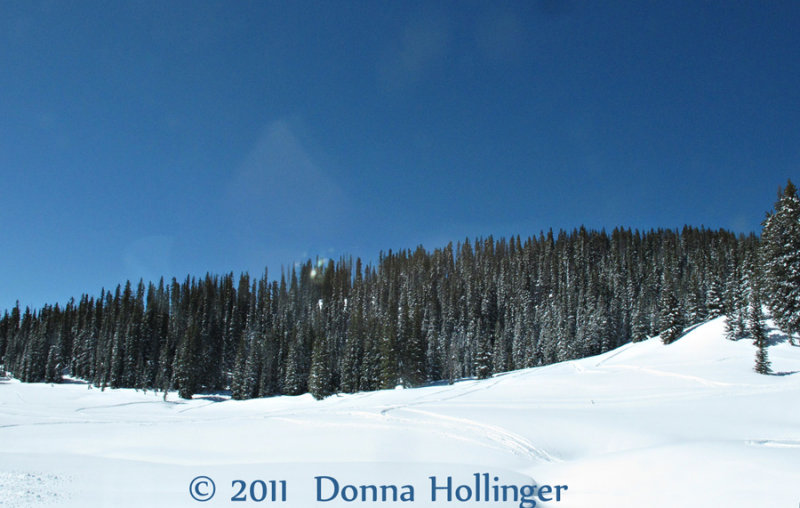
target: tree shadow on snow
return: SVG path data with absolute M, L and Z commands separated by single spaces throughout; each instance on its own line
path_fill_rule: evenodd
M 768 331 L 767 346 L 770 347 L 778 345 L 784 343 L 789 343 L 790 339 L 789 335 L 778 329 L 773 328 Z M 793 343 L 798 344 L 798 340 L 796 337 Z
M 783 372 L 773 372 L 768 374 L 768 375 L 775 376 L 787 376 L 791 375 L 796 374 L 800 371 L 785 371 Z
M 196 394 L 193 397 L 194 400 L 204 400 L 212 402 L 223 402 L 231 399 L 231 392 L 226 390 L 224 391 L 208 393 Z
M 790 336 L 784 332 L 776 328 L 772 328 L 768 330 L 767 345 L 770 347 L 785 343 L 790 343 Z M 796 371 L 790 371 L 774 372 L 767 374 L 773 376 L 787 376 L 800 373 L 800 371 L 794 370 Z M 795 336 L 794 343 L 796 346 L 800 341 Z
M 228 397 L 218 396 L 194 396 L 193 399 L 196 400 L 204 400 L 212 402 L 223 402 L 229 400 L 229 398 Z

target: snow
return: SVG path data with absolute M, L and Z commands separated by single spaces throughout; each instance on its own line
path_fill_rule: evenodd
M 599 356 L 448 385 L 333 396 L 318 402 L 309 395 L 240 401 L 217 395 L 199 395 L 190 401 L 131 390 L 100 390 L 76 381 L 61 385 L 27 384 L 0 379 L 0 506 L 17 507 L 40 506 L 199 506 L 190 495 L 190 481 L 201 474 L 216 481 L 216 497 L 200 506 L 236 506 L 237 480 L 244 482 L 249 497 L 254 480 L 286 480 L 288 500 L 280 506 L 373 506 L 363 500 L 316 503 L 316 476 L 331 476 L 343 485 L 412 485 L 416 488 L 414 502 L 386 503 L 392 506 L 521 506 L 520 501 L 461 502 L 429 499 L 430 476 L 442 482 L 450 476 L 456 484 L 473 484 L 475 473 L 488 473 L 503 484 L 567 485 L 560 502 L 551 501 L 543 506 L 586 507 L 798 506 L 800 499 L 800 348 L 794 347 L 770 324 L 769 355 L 775 375 L 763 376 L 753 372 L 755 348 L 748 339 L 735 342 L 725 340 L 723 317 L 696 327 L 674 343 L 666 346 L 657 338 L 624 346 Z

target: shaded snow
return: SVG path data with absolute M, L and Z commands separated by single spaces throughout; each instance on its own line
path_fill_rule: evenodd
M 190 401 L 130 390 L 100 390 L 76 383 L 57 386 L 0 381 L 0 506 L 198 506 L 188 495 L 189 480 L 201 474 L 217 479 L 219 494 L 209 505 L 228 505 L 232 479 L 288 479 L 291 501 L 283 506 L 313 506 L 313 476 L 332 475 L 357 483 L 425 484 L 429 475 L 468 475 L 485 471 L 518 483 L 532 477 L 538 484 L 569 485 L 564 501 L 547 506 L 603 507 L 678 506 L 797 506 L 800 501 L 800 410 L 800 347 L 792 347 L 781 333 L 771 329 L 769 353 L 775 375 L 762 376 L 753 372 L 755 348 L 749 341 L 726 341 L 723 318 L 699 326 L 668 347 L 655 338 L 594 357 L 497 375 L 490 379 L 407 390 L 392 390 L 336 396 L 317 402 L 309 395 L 233 402 L 217 396 L 197 396 Z M 458 506 L 425 500 L 420 488 L 420 498 L 406 506 Z M 325 503 L 334 506 L 366 506 L 359 503 Z M 515 506 L 520 503 L 482 504 L 477 506 Z

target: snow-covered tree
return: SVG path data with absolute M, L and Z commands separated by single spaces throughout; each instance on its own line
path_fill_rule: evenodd
M 754 344 L 757 348 L 754 370 L 758 373 L 767 375 L 770 371 L 770 362 L 768 358 L 767 347 L 767 337 L 764 324 L 764 318 L 760 298 L 756 297 L 752 298 L 750 308 L 750 312 L 747 327 Z
M 748 303 L 751 292 L 749 278 L 745 274 L 746 270 L 740 266 L 732 277 L 726 289 L 727 311 L 725 323 L 725 330 L 726 338 L 735 341 L 746 337 L 747 332 Z
M 328 348 L 328 342 L 324 334 L 316 337 L 313 347 L 312 357 L 309 377 L 308 382 L 308 390 L 315 399 L 322 399 L 333 393 L 332 374 L 329 363 L 330 355 Z
M 769 214 L 763 223 L 762 238 L 762 246 L 767 302 L 774 319 L 789 335 L 800 332 L 800 201 L 795 187 L 790 180 L 785 189 L 781 190 L 773 212 Z
M 478 350 L 475 359 L 475 371 L 478 379 L 486 379 L 492 377 L 492 346 L 488 337 L 483 336 L 478 341 Z
M 683 332 L 685 320 L 678 300 L 673 292 L 668 292 L 662 300 L 660 321 L 661 327 L 661 339 L 664 344 L 670 344 L 679 338 Z
M 192 322 L 187 328 L 177 353 L 174 367 L 175 377 L 174 381 L 179 391 L 179 397 L 186 399 L 191 399 L 194 394 L 200 389 L 202 374 L 198 369 L 199 361 L 199 327 Z
M 707 302 L 708 318 L 715 318 L 724 314 L 724 307 L 723 294 L 720 288 L 720 284 L 716 278 L 711 283 L 706 296 Z

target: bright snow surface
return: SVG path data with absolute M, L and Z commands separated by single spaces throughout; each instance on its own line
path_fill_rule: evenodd
M 305 396 L 233 401 L 221 396 L 199 395 L 190 401 L 132 390 L 99 390 L 77 382 L 58 385 L 24 384 L 8 379 L 0 381 L 0 506 L 20 507 L 37 506 L 236 506 L 254 504 L 230 501 L 245 483 L 244 495 L 260 497 L 262 485 L 253 481 L 286 480 L 288 501 L 257 503 L 280 506 L 376 506 L 370 502 L 337 500 L 316 503 L 316 476 L 331 476 L 343 485 L 412 485 L 414 502 L 383 503 L 379 506 L 520 506 L 520 502 L 486 501 L 431 501 L 431 475 L 443 484 L 449 475 L 456 485 L 475 485 L 474 473 L 488 473 L 500 484 L 566 485 L 561 501 L 535 505 L 565 507 L 797 507 L 800 503 L 800 347 L 791 347 L 785 335 L 771 329 L 769 353 L 774 376 L 753 373 L 755 348 L 749 340 L 730 342 L 723 337 L 724 319 L 718 318 L 695 328 L 667 347 L 658 338 L 624 346 L 599 356 L 446 385 L 335 396 L 319 401 Z M 216 481 L 216 497 L 201 504 L 190 497 L 190 481 L 201 474 Z

